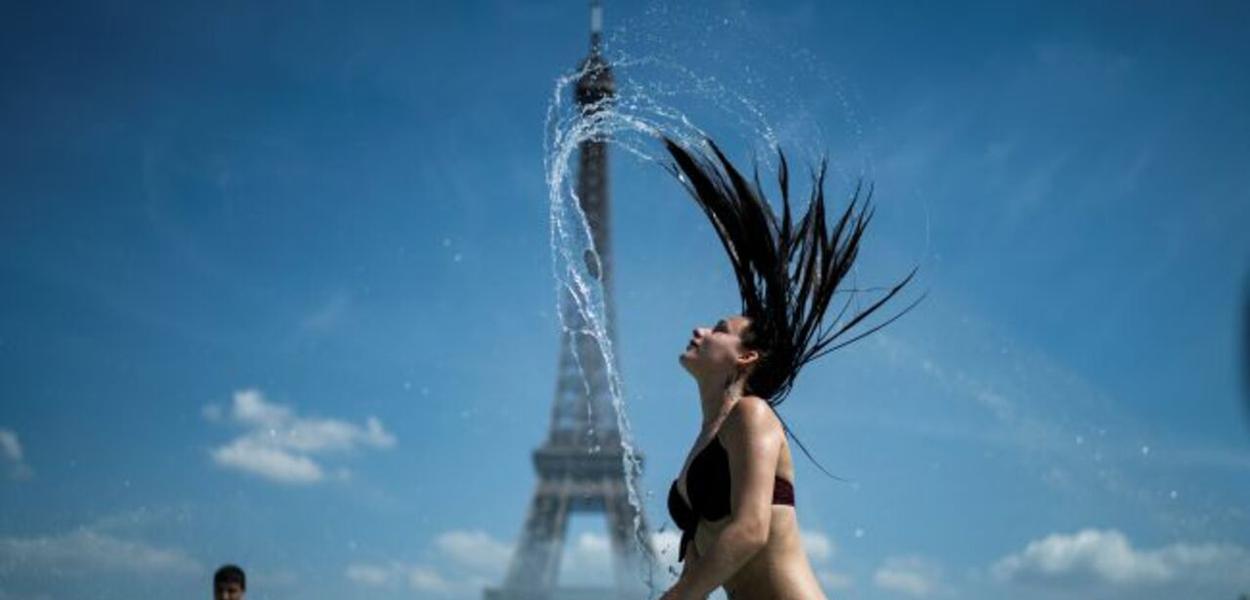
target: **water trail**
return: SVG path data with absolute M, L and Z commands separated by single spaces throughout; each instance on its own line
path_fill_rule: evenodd
M 673 59 L 650 56 L 637 58 L 616 53 L 609 59 L 616 83 L 616 95 L 585 111 L 576 103 L 572 92 L 583 72 L 575 70 L 557 78 L 548 106 L 544 136 L 544 165 L 548 190 L 552 266 L 558 303 L 557 309 L 563 333 L 589 335 L 598 341 L 620 438 L 628 500 L 634 512 L 633 539 L 643 560 L 641 577 L 648 589 L 648 598 L 658 597 L 655 568 L 660 564 L 654 547 L 642 530 L 643 495 L 637 488 L 642 469 L 634 447 L 624 399 L 624 386 L 610 337 L 604 286 L 595 274 L 604 272 L 592 238 L 591 228 L 576 192 L 575 174 L 569 165 L 583 141 L 602 141 L 645 164 L 660 164 L 668 159 L 658 139 L 661 134 L 689 146 L 700 145 L 707 136 L 695 121 L 714 123 L 722 143 L 728 132 L 747 142 L 764 171 L 774 170 L 781 136 L 787 137 L 787 153 L 803 148 L 810 139 L 792 139 L 793 131 L 778 131 L 759 102 L 714 77 L 699 74 Z M 801 131 L 800 137 L 824 134 L 807 112 L 790 110 L 784 129 Z M 854 144 L 862 141 L 862 126 L 848 108 L 838 81 L 837 100 L 844 110 L 842 117 L 856 119 L 850 126 Z M 829 164 L 848 181 L 852 178 L 835 159 Z M 570 345 L 588 387 L 577 344 Z M 759 73 L 751 73 L 752 81 L 759 81 Z M 793 97 L 782 100 L 792 105 Z M 575 313 L 579 319 L 566 319 Z
M 705 135 L 684 113 L 666 102 L 686 93 L 712 102 L 732 124 L 753 133 L 773 149 L 778 140 L 762 111 L 754 102 L 733 92 L 711 77 L 701 77 L 678 64 L 654 58 L 631 59 L 619 57 L 611 64 L 617 79 L 617 95 L 591 110 L 584 110 L 572 100 L 572 89 L 583 73 L 574 71 L 557 79 L 547 111 L 544 160 L 550 207 L 552 266 L 560 306 L 556 307 L 563 333 L 591 335 L 598 343 L 606 370 L 608 386 L 620 436 L 628 500 L 634 511 L 633 538 L 643 562 L 642 577 L 652 598 L 664 590 L 656 589 L 655 568 L 659 563 L 652 543 L 642 530 L 643 500 L 637 486 L 642 474 L 634 446 L 624 400 L 624 387 L 609 334 L 604 286 L 595 273 L 602 273 L 601 261 L 594 248 L 591 229 L 577 195 L 570 163 L 583 140 L 603 141 L 647 163 L 659 162 L 652 152 L 662 148 L 656 142 L 661 133 L 684 143 L 697 144 Z M 669 77 L 639 78 L 634 74 L 646 70 L 666 71 Z M 584 363 L 576 344 L 569 344 L 580 369 Z M 571 314 L 579 315 L 579 320 L 566 318 Z

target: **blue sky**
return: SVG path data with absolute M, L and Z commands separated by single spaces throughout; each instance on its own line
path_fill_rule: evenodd
M 308 3 L 4 6 L 0 57 L 0 277 L 0 598 L 196 597 L 220 562 L 243 563 L 255 598 L 472 598 L 500 579 L 535 481 L 528 454 L 544 437 L 559 351 L 543 166 L 544 117 L 556 80 L 586 53 L 584 4 L 530 1 L 421 5 Z M 889 285 L 918 263 L 925 302 L 889 327 L 806 368 L 781 412 L 820 462 L 854 483 L 830 481 L 797 451 L 796 500 L 810 558 L 831 598 L 1231 598 L 1250 589 L 1250 454 L 1238 335 L 1250 261 L 1249 80 L 1244 5 L 1233 3 L 968 4 L 771 2 L 668 4 L 606 5 L 610 54 L 673 61 L 753 102 L 795 157 L 832 156 L 831 199 L 843 199 L 859 171 L 875 181 L 877 209 L 856 272 L 858 286 Z M 734 312 L 738 301 L 719 245 L 679 186 L 653 164 L 618 153 L 611 159 L 618 346 L 633 434 L 647 461 L 648 520 L 673 542 L 662 498 L 699 429 L 696 390 L 675 361 L 692 328 Z M 680 106 L 748 165 L 755 131 L 726 108 L 735 100 L 705 92 Z M 589 517 L 574 520 L 564 579 L 590 582 L 606 573 L 602 527 Z M 653 71 L 622 69 L 644 87 Z

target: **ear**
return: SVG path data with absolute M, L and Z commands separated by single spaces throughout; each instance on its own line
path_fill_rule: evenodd
M 760 356 L 759 352 L 756 350 L 745 350 L 739 354 L 736 360 L 737 364 L 741 367 L 745 366 L 749 366 L 755 363 L 759 360 Z

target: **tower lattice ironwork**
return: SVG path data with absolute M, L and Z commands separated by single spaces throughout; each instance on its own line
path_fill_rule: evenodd
M 565 331 L 562 335 L 557 383 L 548 436 L 544 444 L 532 452 L 538 479 L 521 534 L 502 586 L 485 590 L 485 600 L 551 600 L 639 598 L 637 570 L 647 558 L 633 541 L 635 516 L 640 519 L 644 539 L 649 539 L 645 517 L 629 503 L 620 429 L 610 393 L 609 374 L 597 338 L 582 332 L 587 329 L 573 302 L 562 302 Z M 587 253 L 587 270 L 603 284 L 608 336 L 615 347 L 615 316 L 612 300 L 612 263 L 610 249 L 607 141 L 598 137 L 580 142 L 576 190 L 580 205 L 590 225 L 597 260 Z M 576 512 L 602 513 L 606 519 L 615 575 L 614 585 L 601 588 L 560 587 L 557 582 L 570 514 Z M 589 56 L 582 62 L 575 93 L 582 111 L 598 111 L 615 93 L 612 71 L 601 53 L 601 8 L 596 0 L 591 6 L 591 44 Z

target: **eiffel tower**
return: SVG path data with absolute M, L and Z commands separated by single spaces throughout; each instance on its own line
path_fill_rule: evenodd
M 576 310 L 566 309 L 563 318 L 568 327 L 562 338 L 556 390 L 548 438 L 532 455 L 538 478 L 521 535 L 502 586 L 484 590 L 484 600 L 565 600 L 629 598 L 633 600 L 644 597 L 637 575 L 644 559 L 632 541 L 635 510 L 628 502 L 621 437 L 609 390 L 608 373 L 597 339 L 582 332 L 584 320 Z M 605 139 L 593 139 L 580 142 L 577 196 L 588 221 L 599 260 L 587 255 L 587 265 L 591 275 L 600 279 L 604 292 L 608 335 L 615 347 L 615 320 L 612 300 L 607 151 Z M 615 574 L 615 587 L 558 587 L 557 580 L 569 517 L 572 512 L 602 513 L 606 517 Z M 591 54 L 582 62 L 575 97 L 582 111 L 593 111 L 615 94 L 612 71 L 600 52 L 602 11 L 598 1 L 591 1 Z M 644 516 L 638 513 L 644 533 L 648 531 Z M 565 301 L 561 306 L 572 307 L 574 303 Z M 634 453 L 641 465 L 642 454 Z M 583 361 L 579 370 L 577 356 Z

